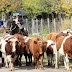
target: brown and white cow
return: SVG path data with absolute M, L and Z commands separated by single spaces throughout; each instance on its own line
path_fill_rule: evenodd
M 57 50 L 56 53 L 56 65 L 55 66 L 57 69 L 58 65 L 58 54 L 60 56 L 64 56 L 64 61 L 65 69 L 70 70 L 69 67 L 69 58 L 68 60 L 69 57 L 72 58 L 72 36 L 65 36 L 67 37 L 60 36 L 62 37 L 57 38 L 55 46 Z
M 0 50 L 0 56 L 2 60 L 2 67 L 4 64 L 4 58 L 2 56 L 2 52 Z M 2 39 L 2 37 L 0 37 L 0 42 Z
M 51 40 L 47 40 L 47 43 L 46 52 L 48 63 L 48 65 L 53 66 L 54 66 L 55 55 L 55 51 L 54 46 L 55 46 L 55 42 L 54 42 Z
M 33 37 L 30 41 L 30 50 L 34 58 L 34 61 L 36 61 L 35 69 L 38 69 L 38 65 L 40 56 L 41 56 L 41 69 L 43 69 L 43 61 L 44 53 L 46 50 L 46 43 L 42 38 L 38 37 Z
M 3 37 L 0 43 L 0 49 L 4 56 L 6 64 L 6 67 L 8 67 L 7 60 L 9 61 L 9 66 L 11 71 L 13 71 L 14 70 L 13 63 L 16 57 L 17 50 L 20 46 L 18 39 L 16 37 L 9 35 L 4 37 Z

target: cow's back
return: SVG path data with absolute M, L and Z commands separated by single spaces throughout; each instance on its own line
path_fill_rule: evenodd
M 49 40 L 51 40 L 55 42 L 56 38 L 56 36 L 60 33 L 52 32 L 49 34 L 48 33 L 46 39 Z
M 23 36 L 20 34 L 15 34 L 14 37 L 15 37 L 19 40 L 20 48 L 20 53 L 24 53 L 24 47 L 25 45 Z
M 66 52 L 71 59 L 72 57 L 72 36 L 71 36 L 66 39 L 64 45 L 63 43 L 64 54 L 66 54 Z
M 56 39 L 56 46 L 58 52 L 60 48 L 63 41 L 65 37 L 63 36 Z

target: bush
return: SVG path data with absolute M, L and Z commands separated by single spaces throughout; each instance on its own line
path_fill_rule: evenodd
M 63 25 L 63 30 L 71 29 L 71 19 L 67 19 L 69 18 L 65 19 L 64 18 Z

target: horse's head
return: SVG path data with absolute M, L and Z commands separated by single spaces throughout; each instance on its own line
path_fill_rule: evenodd
M 15 25 L 15 21 L 9 20 L 7 23 L 6 33 L 9 33 L 13 26 L 14 28 Z

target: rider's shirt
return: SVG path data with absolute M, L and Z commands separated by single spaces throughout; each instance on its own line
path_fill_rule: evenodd
M 16 25 L 18 22 L 18 18 L 16 18 L 15 21 Z

